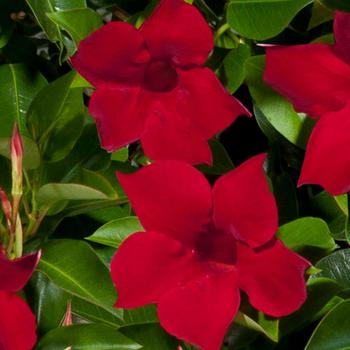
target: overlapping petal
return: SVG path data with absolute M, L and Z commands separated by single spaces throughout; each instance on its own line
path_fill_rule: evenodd
M 139 139 L 143 130 L 148 102 L 143 90 L 136 86 L 134 87 L 105 88 L 99 87 L 93 94 L 89 106 L 89 111 L 95 118 L 101 141 L 101 146 L 108 151 L 112 152 L 117 149 L 135 141 Z
M 335 41 L 334 50 L 337 55 L 346 62 L 350 65 L 350 13 L 337 11 L 334 23 L 334 29 Z
M 210 186 L 203 174 L 191 166 L 183 162 L 171 161 L 159 161 L 132 174 L 127 174 L 117 173 L 118 178 L 143 226 L 147 230 L 153 230 L 165 233 L 187 244 L 193 245 L 197 238 L 197 234 L 210 223 L 210 216 L 212 207 L 211 190 Z
M 118 83 L 124 83 L 127 85 L 142 83 L 146 64 L 150 60 L 150 56 L 146 48 L 144 40 L 140 32 L 135 29 L 132 25 L 124 22 L 115 22 L 108 23 L 85 39 L 80 42 L 76 55 L 72 57 L 72 64 L 87 80 L 95 86 Z
M 304 279 L 304 270 L 311 266 L 307 261 L 295 253 L 288 249 L 279 240 L 273 240 L 263 247 L 254 250 L 243 244 L 238 244 L 237 253 L 237 261 L 236 265 L 238 273 L 238 284 L 248 295 L 250 303 L 259 310 L 269 315 L 276 317 L 284 316 L 297 310 L 304 302 L 306 298 L 306 289 Z
M 14 294 L 0 291 L 0 308 L 1 312 L 0 323 L 0 349 L 9 350 L 31 350 L 34 346 L 36 342 L 36 324 L 35 317 L 26 303 L 20 298 Z
M 116 306 L 126 308 L 137 307 L 151 303 L 157 303 L 162 295 L 169 290 L 188 281 L 196 277 L 202 273 L 201 265 L 193 252 L 182 245 L 180 242 L 160 233 L 149 231 L 134 234 L 125 240 L 112 260 L 111 269 L 112 278 L 118 291 L 118 298 Z
M 319 184 L 332 194 L 337 195 L 350 191 L 350 144 L 349 140 L 350 130 L 350 103 L 348 103 L 345 108 L 339 111 L 326 114 L 319 120 L 313 130 L 307 145 L 306 153 L 298 185 L 307 184 Z
M 266 158 L 266 154 L 261 154 L 250 159 L 237 168 L 222 177 L 215 183 L 213 191 L 214 209 L 214 223 L 219 228 L 234 235 L 237 239 L 247 243 L 253 247 L 257 247 L 269 241 L 275 234 L 278 228 L 278 216 L 276 204 L 273 195 L 270 190 L 268 184 L 263 168 L 263 164 Z
M 178 113 L 188 118 L 198 130 L 205 139 L 209 139 L 219 132 L 231 125 L 240 115 L 245 115 L 250 116 L 250 112 L 237 100 L 226 91 L 215 75 L 210 69 L 204 67 L 187 70 L 178 69 L 179 81 L 179 85 L 176 98 Z
M 162 297 L 158 306 L 158 313 L 161 324 L 168 332 L 176 336 L 200 347 L 204 350 L 218 350 L 222 344 L 224 336 L 238 309 L 240 301 L 239 289 L 238 291 L 235 271 L 231 271 L 218 274 L 206 275 L 183 286 L 173 289 Z
M 148 118 L 145 126 L 145 130 L 141 137 L 141 143 L 146 154 L 153 160 L 180 160 L 192 164 L 198 164 L 205 163 L 209 165 L 212 163 L 212 154 L 208 143 L 197 130 L 195 125 L 177 122 L 177 118 L 172 115 L 154 115 Z
M 140 29 L 140 33 L 142 34 L 153 57 L 160 60 L 172 61 L 173 64 L 181 66 L 198 65 L 204 64 L 214 44 L 213 35 L 206 21 L 195 7 L 182 0 L 161 0 L 160 4 L 148 19 L 144 23 Z
M 350 98 L 350 65 L 335 55 L 330 45 L 320 44 L 309 44 L 286 47 L 271 47 L 266 49 L 266 67 L 264 75 L 264 80 L 271 86 L 285 96 L 293 103 L 296 110 L 300 112 L 305 112 L 314 117 L 319 117 L 326 112 L 338 110 L 344 107 L 347 102 Z
M 19 291 L 21 289 L 26 285 L 36 267 L 41 255 L 40 250 L 39 252 L 21 257 L 14 260 L 8 260 L 4 255 L 0 254 L 0 291 L 13 292 Z

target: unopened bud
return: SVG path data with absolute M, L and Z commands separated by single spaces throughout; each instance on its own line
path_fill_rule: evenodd
M 63 321 L 63 326 L 69 326 L 73 324 L 72 317 L 72 313 L 71 300 L 68 300 L 67 303 L 67 305 L 65 317 Z
M 12 210 L 12 206 L 9 200 L 5 191 L 1 188 L 0 189 L 0 198 L 2 206 L 2 209 L 6 219 L 7 224 L 9 229 L 11 228 L 11 220 Z
M 12 196 L 18 195 L 22 196 L 22 180 L 23 174 L 22 176 L 23 153 L 23 145 L 21 136 L 17 125 L 15 125 L 14 128 L 12 137 L 11 142 L 11 151 L 12 173 Z

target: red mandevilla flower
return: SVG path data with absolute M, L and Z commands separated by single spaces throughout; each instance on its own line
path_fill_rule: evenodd
M 73 66 L 90 82 L 98 89 L 93 93 L 89 106 L 89 110 L 96 120 L 103 147 L 110 152 L 139 139 L 146 154 L 154 160 L 167 159 L 182 160 L 193 164 L 204 163 L 212 164 L 212 156 L 207 140 L 228 126 L 241 114 L 251 115 L 234 97 L 227 93 L 211 70 L 203 66 L 213 47 L 213 35 L 206 21 L 195 7 L 180 0 L 161 0 L 160 5 L 138 30 L 128 23 L 120 22 L 110 22 L 81 42 L 77 53 L 72 59 Z
M 306 298 L 304 271 L 310 265 L 307 261 L 288 249 L 274 237 L 278 219 L 276 205 L 262 169 L 266 155 L 258 155 L 219 179 L 212 190 L 202 173 L 185 163 L 174 161 L 159 161 L 130 175 L 118 173 L 118 177 L 146 231 L 133 234 L 123 242 L 112 261 L 111 272 L 118 294 L 117 307 L 132 308 L 152 303 L 158 304 L 158 313 L 161 324 L 169 333 L 207 350 L 216 350 L 220 348 L 223 338 L 239 307 L 240 301 L 239 287 L 246 292 L 253 306 L 267 314 L 278 317 L 286 315 L 298 309 Z
M 265 79 L 267 83 L 282 94 L 287 96 L 292 102 L 297 111 L 306 113 L 313 118 L 320 118 L 315 127 L 308 142 L 304 163 L 299 181 L 299 185 L 311 183 L 319 184 L 332 194 L 337 195 L 350 191 L 350 145 L 349 141 L 350 129 L 350 13 L 337 12 L 334 25 L 334 32 L 336 41 L 336 45 L 318 44 L 313 44 L 283 47 L 271 47 L 267 49 Z
M 26 303 L 19 297 L 15 293 L 23 288 L 31 276 L 40 258 L 40 252 L 12 260 L 8 260 L 4 254 L 0 252 L 0 341 L 0 350 L 29 350 L 33 348 L 36 342 L 36 322 L 35 317 Z

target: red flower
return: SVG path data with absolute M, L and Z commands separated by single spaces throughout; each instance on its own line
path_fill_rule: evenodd
M 264 155 L 258 155 L 219 179 L 212 190 L 204 175 L 189 165 L 175 161 L 160 161 L 129 175 L 118 173 L 118 177 L 146 231 L 133 234 L 124 241 L 112 261 L 111 272 L 118 294 L 117 307 L 132 308 L 152 303 L 158 304 L 158 313 L 161 324 L 169 333 L 207 350 L 216 350 L 220 348 L 223 338 L 239 307 L 240 301 L 239 287 L 247 293 L 252 305 L 267 314 L 278 317 L 289 314 L 299 308 L 306 298 L 304 271 L 309 265 L 307 261 L 288 249 L 274 237 L 277 227 L 277 209 L 263 171 Z
M 36 324 L 35 317 L 26 303 L 14 293 L 23 288 L 31 276 L 40 258 L 40 252 L 29 255 L 13 260 L 9 260 L 0 252 L 0 308 L 1 312 L 0 317 L 0 349 L 9 350 L 28 350 L 32 349 L 36 342 Z
M 275 89 L 289 98 L 298 112 L 305 112 L 313 118 L 320 118 L 315 127 L 308 142 L 304 163 L 299 181 L 299 185 L 310 183 L 320 184 L 329 192 L 336 195 L 350 191 L 350 145 L 349 141 L 350 129 L 350 13 L 337 12 L 334 27 L 334 32 L 336 41 L 336 45 L 318 44 L 313 44 L 285 47 L 271 47 L 267 49 L 265 81 Z
M 161 0 L 160 5 L 138 30 L 128 23 L 118 22 L 110 22 L 81 42 L 77 53 L 72 59 L 73 66 L 97 88 L 90 101 L 89 110 L 96 120 L 103 147 L 110 152 L 139 139 L 147 155 L 154 160 L 165 159 L 182 160 L 191 163 L 212 163 L 212 156 L 207 140 L 230 125 L 240 114 L 250 114 L 237 100 L 226 92 L 212 71 L 203 66 L 213 46 L 213 35 L 208 25 L 197 9 L 181 0 Z

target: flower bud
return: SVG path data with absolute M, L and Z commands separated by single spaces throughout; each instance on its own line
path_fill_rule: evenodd
M 0 187 L 0 198 L 2 206 L 3 212 L 5 216 L 8 227 L 10 230 L 11 224 L 12 206 L 9 200 L 5 191 Z
M 11 141 L 11 150 L 12 172 L 12 196 L 21 197 L 22 193 L 22 180 L 23 174 L 22 176 L 23 153 L 23 145 L 21 136 L 17 125 L 15 125 Z

